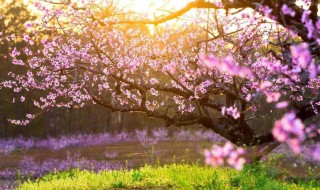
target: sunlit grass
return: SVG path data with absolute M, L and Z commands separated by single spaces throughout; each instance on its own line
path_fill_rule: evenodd
M 117 188 L 121 189 L 144 188 L 171 189 L 213 189 L 217 190 L 222 189 L 286 189 L 294 190 L 299 189 L 320 189 L 319 181 L 313 180 L 306 182 L 299 181 L 295 183 L 283 180 L 280 173 L 276 169 L 262 164 L 251 166 L 247 166 L 243 171 L 239 172 L 229 168 L 217 168 L 205 167 L 197 165 L 189 165 L 173 164 L 160 167 L 145 166 L 137 170 L 126 170 L 104 171 L 97 173 L 86 171 L 73 170 L 54 174 L 50 174 L 38 180 L 26 182 L 17 189 L 66 189 L 112 189 Z

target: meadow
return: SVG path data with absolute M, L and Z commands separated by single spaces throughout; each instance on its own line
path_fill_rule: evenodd
M 315 189 L 319 189 L 319 181 L 313 179 L 308 181 L 297 180 L 297 181 L 281 179 L 282 175 L 277 169 L 266 164 L 258 164 L 245 167 L 241 172 L 228 168 L 219 168 L 205 167 L 198 165 L 176 164 L 171 165 L 157 166 L 145 166 L 136 170 L 127 170 L 101 171 L 97 173 L 75 169 L 68 171 L 49 174 L 35 181 L 28 181 L 17 188 L 21 190 L 62 189 L 68 190 L 75 189 L 199 189 L 213 189 L 217 190 L 228 189 L 259 189 L 264 190 L 275 189 L 284 190 L 289 189 L 294 190 Z
M 2 145 L 0 161 L 0 188 L 5 189 L 129 189 L 135 188 L 140 189 L 266 189 L 275 187 L 271 189 L 318 189 L 319 177 L 320 170 L 318 164 L 307 158 L 293 154 L 287 146 L 283 145 L 275 150 L 259 164 L 246 166 L 244 170 L 240 172 L 227 167 L 215 168 L 205 165 L 203 151 L 209 148 L 214 144 L 220 144 L 224 142 L 222 138 L 212 132 L 200 129 L 196 130 L 184 129 L 169 131 L 165 128 L 160 128 L 153 130 L 137 130 L 131 133 L 127 132 L 116 134 L 105 133 L 97 134 L 80 134 L 68 136 L 62 136 L 58 138 L 34 139 L 14 138 L 1 141 Z

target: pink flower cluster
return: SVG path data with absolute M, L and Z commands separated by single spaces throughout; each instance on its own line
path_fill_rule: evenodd
M 229 108 L 225 107 L 222 107 L 221 111 L 222 115 L 229 115 L 233 117 L 234 119 L 238 119 L 240 117 L 240 113 L 236 107 L 227 107 Z
M 294 17 L 296 13 L 295 12 L 292 8 L 288 7 L 289 6 L 285 4 L 283 5 L 281 11 L 282 9 L 283 14 L 287 15 L 291 15 L 289 16 Z
M 203 61 L 204 65 L 210 69 L 217 68 L 218 70 L 224 74 L 228 74 L 234 76 L 240 76 L 245 78 L 246 77 L 251 77 L 252 75 L 252 71 L 247 67 L 239 65 L 234 59 L 229 56 L 230 57 L 226 57 L 223 59 L 219 59 L 215 57 L 212 55 L 201 55 L 200 58 Z
M 245 153 L 243 148 L 238 148 L 234 147 L 234 145 L 229 142 L 228 142 L 222 147 L 214 144 L 211 150 L 205 150 L 205 163 L 214 167 L 220 166 L 225 164 L 225 163 L 229 165 L 237 170 L 242 170 L 245 162 L 245 158 L 241 156 Z
M 311 153 L 311 158 L 317 161 L 320 161 L 320 146 L 316 146 L 312 148 Z
M 294 62 L 303 69 L 306 69 L 311 61 L 312 59 L 311 53 L 310 53 L 309 49 L 309 45 L 306 43 L 302 43 L 302 44 L 290 47 L 291 54 Z
M 302 143 L 305 139 L 305 135 L 304 130 L 305 126 L 299 118 L 297 118 L 295 112 L 292 111 L 292 112 L 285 114 L 281 119 L 276 121 L 274 127 L 272 131 L 274 138 L 280 142 L 285 142 L 292 148 L 293 152 L 298 153 L 302 152 L 301 151 L 301 145 Z
M 272 90 L 273 84 L 273 83 L 269 81 L 266 81 L 262 82 L 260 86 L 260 90 L 266 95 L 266 102 L 270 103 L 273 102 L 277 102 L 281 97 L 281 93 L 277 92 L 274 92 L 273 88 Z
M 319 73 L 320 67 L 316 65 L 315 60 L 314 58 L 313 60 L 311 53 L 309 49 L 309 45 L 306 43 L 302 43 L 300 44 L 295 46 L 291 46 L 290 49 L 294 64 L 292 70 L 293 74 L 301 72 L 303 68 L 303 70 L 307 70 L 309 73 L 309 79 L 313 79 L 317 77 L 318 73 Z

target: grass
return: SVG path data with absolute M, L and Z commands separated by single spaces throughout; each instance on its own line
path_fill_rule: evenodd
M 265 164 L 261 164 L 246 166 L 245 169 L 239 172 L 229 168 L 217 168 L 205 167 L 198 165 L 176 164 L 161 166 L 156 167 L 147 165 L 137 170 L 126 170 L 104 171 L 97 173 L 86 171 L 73 170 L 56 173 L 52 173 L 34 181 L 28 181 L 20 185 L 17 189 L 24 190 L 31 189 L 29 190 L 44 189 L 48 190 L 52 189 L 63 190 L 79 189 L 83 190 L 88 189 L 195 189 L 199 190 L 210 189 L 218 190 L 223 189 L 235 189 L 252 190 L 257 189 L 266 190 L 275 189 L 284 190 L 288 189 L 292 190 L 305 189 L 320 189 L 320 185 L 319 181 L 313 180 L 306 182 L 300 181 L 292 182 L 283 180 L 280 172 L 275 168 Z

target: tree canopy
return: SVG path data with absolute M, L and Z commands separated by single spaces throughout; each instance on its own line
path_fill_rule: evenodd
M 320 40 L 319 36 L 320 22 L 318 15 L 318 0 L 305 0 L 300 3 L 288 0 L 228 0 L 214 1 L 196 0 L 188 2 L 183 8 L 165 13 L 154 19 L 146 19 L 138 15 L 126 14 L 112 0 L 102 3 L 98 1 L 75 2 L 69 1 L 36 2 L 35 6 L 42 12 L 42 19 L 27 24 L 28 31 L 23 38 L 29 44 L 21 51 L 13 49 L 10 55 L 13 59 L 12 63 L 27 68 L 26 73 L 20 74 L 13 71 L 8 73 L 12 79 L 1 83 L 2 88 L 10 88 L 17 92 L 24 91 L 42 91 L 41 95 L 31 98 L 40 112 L 55 107 L 82 106 L 89 103 L 98 104 L 114 111 L 125 112 L 142 112 L 150 117 L 161 118 L 170 126 L 201 125 L 219 134 L 237 146 L 253 147 L 258 145 L 262 147 L 257 159 L 269 152 L 281 143 L 287 143 L 295 153 L 300 153 L 302 144 L 309 140 L 316 141 L 320 131 L 318 117 L 320 101 L 319 91 L 320 85 L 319 46 Z M 309 152 L 316 159 L 320 159 L 320 148 L 314 143 Z M 10 120 L 17 124 L 25 124 L 35 117 L 38 113 L 27 114 L 25 120 Z M 34 41 L 41 41 L 42 49 L 32 50 Z M 27 60 L 20 59 L 21 55 L 28 56 Z M 194 14 L 188 14 L 191 9 L 195 9 Z M 213 153 L 208 152 L 207 157 L 213 157 Z M 153 29 L 150 33 L 150 24 Z M 226 149 L 231 149 L 229 144 Z

